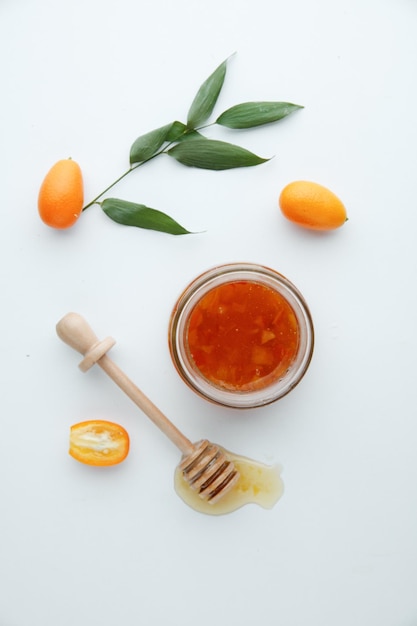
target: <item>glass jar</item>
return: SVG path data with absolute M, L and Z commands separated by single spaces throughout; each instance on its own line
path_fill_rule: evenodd
M 269 404 L 283 397 L 297 385 L 304 375 L 311 361 L 314 343 L 314 332 L 312 318 L 305 300 L 298 290 L 287 278 L 270 268 L 250 263 L 232 263 L 218 266 L 210 269 L 193 280 L 181 294 L 172 311 L 169 326 L 169 349 L 174 364 L 181 377 L 191 389 L 204 398 L 220 405 L 235 408 L 253 408 Z

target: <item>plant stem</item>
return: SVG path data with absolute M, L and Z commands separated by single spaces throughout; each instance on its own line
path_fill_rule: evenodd
M 169 147 L 176 142 L 171 142 L 163 148 L 147 159 L 138 163 L 137 163 L 132 166 L 101 192 L 96 197 L 83 207 L 82 211 L 84 211 L 91 206 L 97 203 L 100 198 L 122 180 L 130 173 L 135 170 L 139 167 L 152 160 L 156 157 L 166 152 Z M 213 123 L 194 129 L 187 129 L 184 134 L 187 135 L 193 130 L 197 131 L 197 132 L 215 124 Z
M 117 184 L 123 179 L 130 173 L 135 170 L 139 167 L 152 160 L 159 155 L 164 153 L 164 148 L 147 159 L 136 164 L 132 166 L 112 183 L 101 192 L 91 201 L 83 207 L 83 211 L 85 210 L 94 204 L 97 203 L 100 198 Z
M 136 169 L 137 166 L 133 167 L 131 167 L 125 172 L 120 176 L 112 183 L 107 187 L 98 195 L 91 201 L 83 207 L 83 211 L 85 210 L 97 202 L 102 196 L 103 195 L 113 187 L 125 177 L 134 169 Z

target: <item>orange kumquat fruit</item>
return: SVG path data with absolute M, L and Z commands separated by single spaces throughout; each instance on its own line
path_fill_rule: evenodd
M 51 227 L 59 229 L 64 229 L 72 226 L 78 219 L 82 211 L 84 197 L 82 173 L 78 164 L 71 159 L 64 159 L 57 162 L 49 171 L 44 179 L 39 192 L 38 201 L 38 206 L 39 214 L 44 223 Z
M 115 423 L 103 420 L 91 420 L 78 423 L 71 426 L 70 433 L 70 442 L 69 453 L 73 458 L 82 463 L 95 466 L 109 466 L 117 464 L 123 461 L 128 454 L 130 443 L 129 436 L 126 430 L 121 426 Z
M 322 185 L 308 181 L 300 180 L 288 184 L 282 191 L 279 198 L 279 205 L 283 214 L 287 219 L 300 226 L 305 228 L 324 231 L 338 228 L 344 224 L 347 220 L 347 213 L 344 205 L 338 197 L 331 191 Z

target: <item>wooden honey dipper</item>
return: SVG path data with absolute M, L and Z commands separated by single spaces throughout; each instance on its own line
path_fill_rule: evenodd
M 80 369 L 84 372 L 88 371 L 94 364 L 98 364 L 105 372 L 154 423 L 179 449 L 183 455 L 179 466 L 187 483 L 197 492 L 201 498 L 213 504 L 230 491 L 239 479 L 239 474 L 234 465 L 217 445 L 213 444 L 205 439 L 194 444 L 179 431 L 176 427 L 123 372 L 105 353 L 117 342 L 111 337 L 99 340 L 84 318 L 76 313 L 68 313 L 56 324 L 56 330 L 59 337 L 66 343 L 84 356 L 79 365 Z

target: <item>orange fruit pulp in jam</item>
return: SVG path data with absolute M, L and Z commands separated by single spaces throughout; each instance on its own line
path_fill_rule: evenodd
M 190 356 L 196 367 L 207 380 L 222 388 L 239 391 L 247 391 L 264 388 L 278 379 L 283 377 L 293 362 L 297 353 L 299 342 L 299 333 L 297 319 L 291 306 L 281 294 L 265 285 L 249 281 L 237 281 L 224 284 L 213 288 L 199 300 L 191 312 L 188 324 L 188 347 Z

